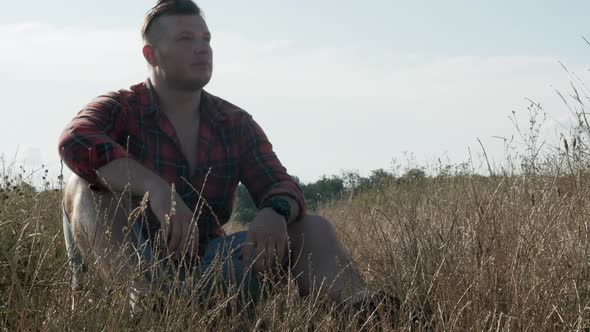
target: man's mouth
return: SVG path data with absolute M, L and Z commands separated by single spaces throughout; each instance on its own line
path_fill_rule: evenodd
M 206 61 L 197 61 L 199 62 L 195 62 L 191 64 L 191 66 L 202 67 L 206 66 L 210 66 L 210 62 Z

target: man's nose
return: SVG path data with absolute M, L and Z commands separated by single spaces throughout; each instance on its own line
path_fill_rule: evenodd
M 210 51 L 208 47 L 201 46 L 197 46 L 193 48 L 193 53 L 198 56 L 208 56 L 210 53 Z

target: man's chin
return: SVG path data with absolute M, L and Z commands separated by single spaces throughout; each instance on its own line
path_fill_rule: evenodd
M 186 92 L 196 92 L 202 89 L 207 85 L 210 80 L 210 76 L 209 78 L 191 79 L 178 80 L 174 80 L 170 85 L 174 87 L 176 89 Z

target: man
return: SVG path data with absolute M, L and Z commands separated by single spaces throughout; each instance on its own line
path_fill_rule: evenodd
M 144 45 L 142 51 L 149 68 L 148 80 L 130 88 L 98 97 L 82 109 L 62 133 L 59 143 L 59 151 L 64 162 L 75 173 L 64 189 L 64 227 L 69 252 L 78 247 L 86 259 L 94 258 L 103 278 L 124 278 L 133 271 L 132 262 L 122 267 L 114 265 L 118 258 L 134 256 L 128 243 L 145 238 L 151 256 L 157 236 L 163 234 L 166 250 L 163 254 L 176 262 L 186 258 L 197 265 L 196 274 L 206 270 L 221 243 L 230 243 L 235 250 L 225 253 L 234 264 L 226 265 L 223 271 L 242 278 L 251 271 L 257 276 L 289 261 L 301 294 L 309 294 L 314 284 L 330 285 L 328 292 L 335 301 L 362 299 L 365 289 L 360 277 L 350 264 L 350 258 L 339 243 L 329 222 L 321 217 L 306 213 L 302 192 L 278 159 L 263 131 L 250 114 L 226 101 L 203 90 L 211 78 L 212 64 L 211 34 L 198 6 L 190 0 L 160 1 L 147 14 L 142 31 Z M 225 236 L 221 227 L 230 217 L 236 189 L 240 181 L 247 187 L 259 210 L 246 232 Z M 130 213 L 145 195 L 148 204 L 146 221 L 130 240 L 125 232 L 129 220 L 135 220 Z M 131 291 L 140 295 L 146 284 L 139 279 Z

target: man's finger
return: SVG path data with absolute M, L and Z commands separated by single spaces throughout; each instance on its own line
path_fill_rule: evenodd
M 253 235 L 248 232 L 246 240 L 241 249 L 242 262 L 244 270 L 248 269 L 252 263 L 252 256 L 254 252 L 255 244 L 255 239 Z
M 170 228 L 170 241 L 168 245 L 168 254 L 172 254 L 178 252 L 181 245 L 182 238 L 181 233 L 178 229 L 177 225 L 171 225 Z
M 185 256 L 188 251 L 188 244 L 189 246 L 188 238 L 188 234 L 184 233 L 186 232 L 184 230 L 181 234 L 181 242 L 180 240 L 181 245 L 179 247 L 176 252 L 177 256 L 177 258 L 181 258 Z
M 255 246 L 253 260 L 254 258 L 254 271 L 258 273 L 265 271 L 265 264 L 266 256 L 265 258 L 266 246 L 266 241 L 264 242 L 258 241 Z
M 181 232 L 180 233 L 181 240 L 180 245 L 177 252 L 179 257 L 191 258 L 196 255 L 196 250 L 198 251 L 198 246 L 195 250 L 195 227 L 194 223 L 190 221 L 191 216 L 185 216 L 181 219 L 177 219 L 177 222 L 181 223 L 180 228 Z
M 192 247 L 191 246 L 191 236 L 189 224 L 183 223 L 182 232 L 182 246 L 180 247 L 179 254 L 182 256 L 180 257 L 185 256 L 189 254 Z
M 275 248 L 276 248 L 275 244 L 276 242 L 270 239 L 267 243 L 265 251 L 265 258 L 266 256 L 265 263 L 265 267 L 267 271 L 272 271 L 277 261 L 277 253 Z
M 287 245 L 287 241 L 285 240 L 283 241 L 277 241 L 275 248 L 276 252 L 277 259 L 279 264 L 282 265 L 283 263 L 288 250 Z
M 197 258 L 198 256 L 198 251 L 199 247 L 198 242 L 199 242 L 195 235 L 193 234 L 191 237 L 189 249 L 189 251 L 191 258 Z
M 184 231 L 181 224 L 177 221 L 173 221 L 172 228 L 172 239 L 174 239 L 174 243 L 170 247 L 170 254 L 174 254 L 174 258 L 179 258 L 182 254 L 183 249 L 185 248 L 186 242 Z

